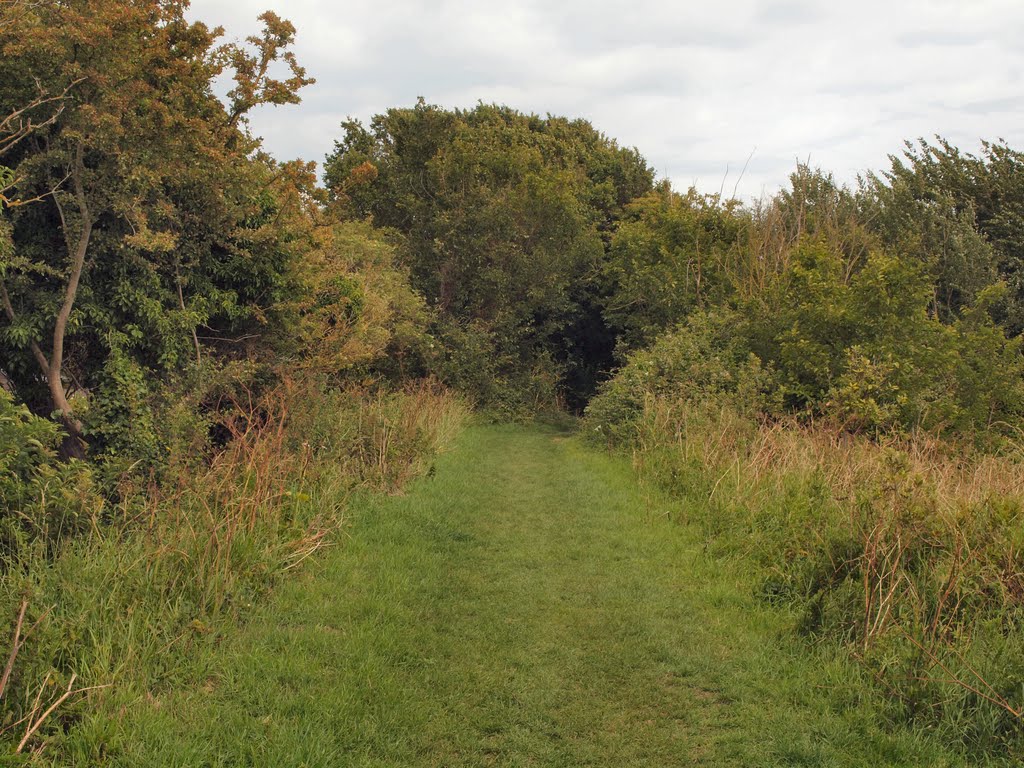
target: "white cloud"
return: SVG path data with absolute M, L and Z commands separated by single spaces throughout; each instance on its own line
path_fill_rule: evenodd
M 392 106 L 409 106 L 419 96 L 448 107 L 472 107 L 477 101 L 505 103 L 525 111 L 585 117 L 622 144 L 638 147 L 656 170 L 682 188 L 695 182 L 704 190 L 717 191 L 728 168 L 727 192 L 731 190 L 750 151 L 757 146 L 738 192 L 754 196 L 783 184 L 797 159 L 808 159 L 847 181 L 866 169 L 882 167 L 905 139 L 941 134 L 968 151 L 976 151 L 980 138 L 1004 138 L 1017 147 L 1024 143 L 1024 7 L 1015 0 L 916 0 L 830 4 L 792 0 L 730 0 L 713 4 L 641 0 L 630 2 L 591 0 L 433 0 L 355 0 L 342 4 L 320 0 L 193 0 L 191 17 L 225 26 L 230 36 L 240 37 L 257 30 L 256 15 L 267 6 L 293 21 L 298 28 L 297 57 L 319 81 L 304 92 L 301 106 L 261 109 L 251 117 L 253 129 L 275 155 L 322 160 L 340 134 L 339 124 L 348 114 L 365 119 Z

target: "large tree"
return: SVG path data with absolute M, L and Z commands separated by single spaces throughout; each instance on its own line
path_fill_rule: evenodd
M 489 358 L 480 365 L 503 361 L 488 376 L 515 377 L 529 369 L 560 377 L 564 395 L 584 395 L 593 388 L 597 368 L 610 366 L 612 342 L 599 311 L 600 272 L 607 241 L 626 203 L 651 189 L 653 174 L 636 151 L 617 146 L 585 121 L 523 114 L 509 108 L 482 104 L 469 111 L 443 109 L 421 101 L 413 108 L 391 110 L 374 118 L 368 129 L 354 120 L 344 124 L 345 134 L 326 163 L 326 179 L 337 206 L 354 217 L 370 216 L 377 225 L 397 229 L 406 236 L 405 252 L 414 283 L 445 320 L 490 337 L 481 347 Z
M 294 27 L 271 13 L 263 13 L 264 33 L 241 45 L 216 43 L 223 31 L 185 20 L 186 0 L 72 0 L 5 6 L 0 12 L 0 46 L 6 66 L 0 89 L 0 115 L 18 113 L 19 140 L 0 147 L 18 199 L 39 201 L 13 211 L 0 268 L 0 291 L 6 323 L 0 330 L 0 365 L 15 388 L 34 408 L 54 411 L 69 431 L 65 452 L 81 456 L 84 429 L 68 390 L 94 387 L 102 367 L 119 355 L 149 367 L 174 367 L 202 354 L 198 329 L 236 321 L 272 303 L 288 252 L 280 231 L 268 231 L 267 224 L 276 220 L 272 164 L 254 157 L 257 146 L 244 129 L 245 114 L 258 104 L 296 102 L 296 91 L 310 81 L 286 49 L 294 39 Z M 236 80 L 226 106 L 215 97 L 211 84 L 228 67 Z M 290 73 L 284 81 L 271 77 L 272 64 L 281 57 Z

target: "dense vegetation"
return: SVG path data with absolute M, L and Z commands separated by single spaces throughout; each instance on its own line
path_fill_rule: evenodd
M 462 401 L 429 377 L 428 307 L 411 286 L 393 236 L 325 215 L 311 164 L 274 162 L 248 133 L 244 117 L 255 105 L 293 103 L 309 79 L 290 53 L 293 26 L 268 12 L 262 33 L 240 45 L 218 43 L 221 32 L 185 20 L 185 2 L 124 2 L 6 3 L 0 10 L 2 207 L 0 211 L 0 546 L 3 614 L 10 617 L 11 659 L 0 681 L 5 752 L 97 763 L 121 750 L 117 737 L 90 714 L 117 711 L 179 681 L 196 646 L 213 642 L 283 575 L 314 554 L 345 521 L 348 497 L 363 486 L 392 492 L 429 465 L 430 456 L 449 439 L 465 410 Z M 234 79 L 225 104 L 214 96 L 211 84 L 223 74 Z
M 445 379 L 482 402 L 512 412 L 562 401 L 581 406 L 611 364 L 615 337 L 603 313 L 605 249 L 626 204 L 652 188 L 653 173 L 635 150 L 620 148 L 584 121 L 522 115 L 508 108 L 482 105 L 471 111 L 447 111 L 421 101 L 412 109 L 393 109 L 374 118 L 369 130 L 354 120 L 345 124 L 345 134 L 325 163 L 325 177 L 336 212 L 348 217 L 370 217 L 375 225 L 400 232 L 413 286 L 437 313 L 434 330 L 446 353 L 437 370 Z
M 346 497 L 359 486 L 396 490 L 444 443 L 469 404 L 505 418 L 585 408 L 584 430 L 598 441 L 632 451 L 641 473 L 686 499 L 720 552 L 752 562 L 764 597 L 800 610 L 805 636 L 846 649 L 869 670 L 878 692 L 893 696 L 892 718 L 932 726 L 958 748 L 999 756 L 1021 754 L 1024 592 L 1019 435 L 1024 422 L 1024 154 L 998 141 L 970 156 L 941 140 L 908 144 L 887 170 L 844 188 L 825 172 L 801 166 L 776 197 L 749 204 L 657 183 L 644 158 L 579 120 L 527 115 L 494 104 L 453 111 L 421 102 L 344 126 L 318 186 L 315 164 L 271 159 L 247 130 L 246 115 L 257 106 L 295 103 L 310 79 L 290 51 L 296 30 L 273 13 L 262 14 L 263 32 L 242 43 L 221 43 L 222 31 L 185 19 L 186 0 L 12 1 L 0 8 L 0 547 L 3 611 L 12 617 L 12 659 L 0 682 L 3 722 L 12 752 L 56 748 L 91 706 L 119 707 L 175 680 L 174 656 L 222 630 L 286 571 L 315 551 L 343 517 Z M 117 750 L 100 732 L 80 743 Z M 234 85 L 222 101 L 212 86 L 226 76 Z
M 714 200 L 711 214 L 690 197 L 666 197 L 651 214 L 648 201 L 636 210 L 641 227 L 622 226 L 613 242 L 632 254 L 656 254 L 640 267 L 689 277 L 687 305 L 658 301 L 640 328 L 652 341 L 627 352 L 624 364 L 587 407 L 586 430 L 596 440 L 632 449 L 641 474 L 688 501 L 689 519 L 702 526 L 717 552 L 751 563 L 764 598 L 800 612 L 800 632 L 816 642 L 842 646 L 869 671 L 878 695 L 890 701 L 890 718 L 930 729 L 973 753 L 1021 755 L 1021 671 L 1024 667 L 1024 560 L 1019 552 L 1023 495 L 1019 442 L 1024 391 L 1015 256 L 1024 244 L 995 239 L 988 221 L 1014 222 L 1024 176 L 1006 176 L 1024 157 L 1003 145 L 986 145 L 983 159 L 964 156 L 942 142 L 910 147 L 889 173 L 864 180 L 856 190 L 838 188 L 828 176 L 800 167 L 787 191 L 751 210 L 731 211 Z M 714 221 L 701 232 L 706 255 L 665 221 Z M 631 244 L 646 237 L 660 245 L 645 250 Z M 716 224 L 726 212 L 733 228 Z

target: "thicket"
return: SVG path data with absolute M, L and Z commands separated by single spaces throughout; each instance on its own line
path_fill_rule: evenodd
M 0 741 L 7 757 L 97 765 L 120 748 L 119 710 L 153 701 L 169 686 L 202 683 L 189 659 L 197 644 L 216 642 L 277 580 L 312 556 L 346 521 L 349 498 L 364 489 L 395 493 L 446 444 L 467 412 L 463 401 L 432 376 L 442 357 L 430 332 L 432 313 L 411 283 L 395 234 L 329 215 L 311 163 L 274 161 L 247 131 L 246 114 L 257 105 L 293 103 L 310 79 L 289 51 L 296 30 L 273 13 L 262 14 L 263 31 L 241 43 L 221 43 L 222 31 L 185 19 L 186 2 L 81 2 L 7 3 L 0 7 L 0 312 L 0 613 L 11 618 L 0 682 Z M 225 103 L 214 96 L 213 83 L 223 75 L 234 79 Z
M 413 284 L 436 314 L 432 329 L 444 350 L 438 373 L 481 404 L 512 415 L 561 404 L 580 408 L 613 363 L 615 335 L 603 312 L 609 240 L 629 201 L 653 188 L 653 173 L 637 150 L 622 148 L 584 121 L 521 114 L 509 108 L 482 104 L 471 110 L 448 110 L 420 101 L 415 107 L 389 110 L 364 126 L 356 120 L 344 123 L 345 134 L 325 163 L 325 178 L 333 208 L 343 217 L 371 219 L 374 225 L 399 232 Z

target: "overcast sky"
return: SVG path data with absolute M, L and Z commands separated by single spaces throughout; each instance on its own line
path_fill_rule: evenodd
M 758 196 L 782 186 L 798 158 L 831 171 L 842 181 L 887 164 L 886 155 L 900 150 L 903 139 L 943 135 L 967 151 L 977 152 L 980 139 L 1004 138 L 1015 148 L 1024 148 L 1024 7 L 1022 0 L 903 0 L 843 2 L 788 0 L 722 0 L 718 2 L 565 0 L 438 0 L 193 0 L 190 16 L 225 28 L 231 39 L 256 31 L 255 17 L 268 7 L 294 22 L 299 32 L 295 52 L 317 83 L 304 90 L 302 105 L 262 109 L 252 115 L 252 129 L 278 159 L 301 157 L 321 162 L 341 132 L 338 124 L 349 115 L 365 120 L 389 107 L 412 105 L 419 95 L 441 106 L 472 108 L 478 101 L 504 103 L 525 112 L 583 117 L 624 146 L 636 146 L 661 176 L 682 190 L 694 183 L 702 191 L 734 190 L 744 196 Z M 739 173 L 753 152 L 743 179 Z

